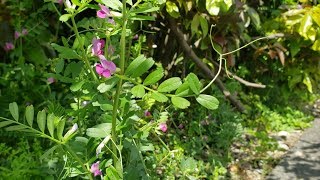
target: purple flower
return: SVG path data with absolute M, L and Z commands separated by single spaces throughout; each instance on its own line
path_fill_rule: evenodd
M 138 40 L 139 36 L 138 34 L 135 34 L 132 39 L 134 40 Z
M 90 172 L 94 174 L 94 176 L 102 175 L 102 173 L 100 169 L 99 168 L 99 164 L 100 162 L 99 161 L 91 165 Z
M 12 42 L 6 42 L 4 48 L 4 50 L 8 52 L 9 51 L 14 49 L 15 48 Z
M 111 15 L 110 12 L 110 11 L 106 6 L 102 5 L 99 4 L 99 5 L 101 9 L 102 10 L 98 10 L 97 13 L 97 17 L 101 18 L 105 18 Z
M 57 4 L 58 2 L 60 6 L 61 5 L 63 4 L 63 0 L 56 0 Z
M 56 81 L 53 77 L 49 77 L 48 79 L 47 77 L 47 82 L 50 84 L 54 83 Z
M 108 52 L 110 55 L 114 54 L 115 50 L 115 49 L 111 44 L 108 48 Z
M 92 54 L 96 56 L 102 55 L 104 53 L 103 50 L 103 49 L 105 45 L 105 41 L 103 39 L 99 39 L 93 38 L 92 41 L 93 46 L 92 47 Z
M 167 130 L 167 125 L 164 121 L 164 123 L 160 123 L 159 126 L 160 130 L 165 133 Z
M 101 64 L 100 63 L 96 65 L 96 72 L 100 75 L 105 77 L 108 78 L 116 71 L 116 65 L 111 61 L 106 60 L 106 59 L 103 55 L 99 55 L 100 60 Z
M 151 115 L 151 114 L 147 109 L 144 113 L 144 114 L 146 117 L 150 117 Z
M 23 34 L 21 35 L 27 35 L 28 34 L 28 30 L 25 28 L 24 28 L 21 33 Z
M 184 127 L 185 126 L 181 123 L 178 127 L 179 129 L 183 129 Z
M 21 35 L 20 32 L 16 31 L 15 30 L 14 37 L 16 41 L 20 36 Z
M 108 22 L 111 24 L 115 25 L 116 24 L 114 20 L 115 19 L 110 18 L 109 20 L 108 18 Z

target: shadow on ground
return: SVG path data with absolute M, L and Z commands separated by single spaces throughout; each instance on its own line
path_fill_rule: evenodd
M 291 149 L 288 153 L 265 179 L 269 180 L 294 180 L 298 179 L 309 180 L 320 180 L 320 119 L 316 119 L 313 124 L 312 127 L 306 130 L 299 141 L 294 148 Z

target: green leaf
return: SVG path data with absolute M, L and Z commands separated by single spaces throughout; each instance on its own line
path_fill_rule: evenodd
M 176 90 L 175 95 L 178 96 L 182 97 L 185 96 L 193 94 L 192 90 L 190 89 L 189 84 L 188 82 L 184 82 L 181 86 L 178 86 L 180 87 Z
M 55 66 L 55 72 L 59 74 L 60 73 L 63 71 L 64 65 L 64 60 L 63 59 L 59 59 Z
M 200 94 L 196 99 L 197 102 L 208 109 L 213 110 L 217 109 L 219 105 L 219 103 L 218 99 L 212 96 L 203 94 Z
M 108 7 L 109 7 L 116 10 L 121 10 L 122 8 L 122 2 L 118 0 L 102 0 L 102 3 Z
M 47 117 L 47 127 L 49 132 L 52 138 L 53 136 L 54 138 L 54 125 L 55 115 L 51 113 L 51 115 L 50 113 Z
M 0 122 L 0 128 L 4 127 L 13 123 L 12 121 L 4 121 Z
M 192 35 L 196 34 L 198 32 L 198 28 L 200 23 L 199 15 L 197 14 L 195 14 L 191 22 L 191 29 Z
M 135 14 L 141 13 L 146 14 L 144 13 L 154 12 L 159 10 L 159 7 L 154 7 L 149 3 L 145 3 L 141 5 L 137 8 L 131 11 L 131 13 L 137 13 Z
M 190 106 L 190 102 L 186 99 L 181 97 L 175 96 L 174 95 L 171 99 L 172 102 L 174 106 L 178 107 L 176 108 L 184 109 Z
M 146 20 L 150 21 L 154 21 L 155 19 L 155 17 L 153 16 L 148 16 L 140 15 L 136 15 L 131 17 L 130 16 L 130 20 L 134 20 L 141 21 Z
M 81 6 L 82 4 L 78 1 L 80 0 L 71 0 L 72 4 L 75 4 L 77 6 Z
M 209 28 L 208 27 L 208 23 L 206 19 L 204 18 L 206 17 L 200 16 L 199 15 L 200 24 L 202 31 L 203 38 L 204 36 L 205 38 L 208 34 Z
M 306 74 L 303 80 L 303 84 L 305 84 L 306 85 L 309 92 L 312 93 L 313 93 L 312 85 L 310 77 L 307 75 Z
M 217 16 L 219 14 L 220 10 L 220 8 L 216 2 L 216 0 L 206 0 L 206 8 L 208 12 L 210 15 Z
M 31 106 L 27 106 L 26 109 L 26 114 L 25 112 L 26 119 L 30 127 L 32 127 L 33 122 L 34 118 L 34 109 L 33 105 L 29 105 Z
M 315 21 L 317 25 L 320 26 L 320 6 L 315 6 L 317 7 L 313 7 L 311 15 L 313 19 L 314 23 Z
M 111 90 L 117 83 L 120 80 L 116 77 L 112 77 L 108 79 L 105 82 L 100 84 L 97 88 L 97 89 L 100 93 L 104 93 Z
M 72 18 L 72 15 L 70 14 L 64 14 L 60 16 L 59 19 L 60 21 L 64 22 L 68 21 L 71 16 Z
M 63 138 L 63 133 L 65 125 L 65 120 L 64 119 L 60 119 L 60 120 L 57 127 L 57 136 L 59 140 L 62 140 Z
M 111 132 L 112 124 L 110 123 L 104 123 L 97 125 L 92 128 L 88 128 L 86 132 L 87 135 L 91 137 L 100 138 L 105 138 L 107 136 L 111 134 Z
M 257 11 L 254 9 L 250 7 L 248 7 L 247 11 L 249 16 L 257 30 L 259 30 L 261 27 L 260 17 Z
M 143 83 L 145 86 L 154 84 L 160 80 L 164 75 L 164 72 L 162 68 L 158 68 L 147 76 Z
M 45 128 L 46 120 L 46 114 L 45 110 L 41 110 L 43 111 L 39 111 L 37 115 L 37 123 L 40 130 L 40 131 L 44 132 Z
M 10 103 L 9 106 L 9 110 L 14 119 L 17 121 L 19 120 L 19 111 L 18 106 L 16 102 L 12 102 L 14 103 Z
M 201 86 L 200 82 L 198 78 L 194 73 L 190 73 L 186 78 L 187 81 L 191 90 L 197 95 L 201 94 L 200 93 L 200 90 Z
M 81 58 L 77 53 L 76 51 L 70 48 L 58 45 L 59 44 L 52 43 L 51 46 L 56 50 L 59 52 L 59 57 L 60 57 L 64 59 L 77 59 L 81 60 Z
M 311 28 L 313 23 L 312 20 L 312 16 L 311 18 L 310 14 L 307 13 L 302 19 L 299 29 L 299 34 L 306 38 L 310 38 L 308 36 L 308 32 Z
M 14 126 L 10 126 L 4 129 L 7 131 L 19 131 L 27 128 L 25 127 L 27 126 L 21 125 L 12 125 Z
M 170 78 L 166 80 L 159 85 L 158 90 L 160 92 L 170 92 L 177 89 L 182 83 L 180 78 L 178 77 L 172 77 L 174 78 Z
M 173 2 L 169 1 L 167 1 L 166 4 L 166 10 L 169 14 L 171 16 L 175 18 L 178 18 L 180 15 L 178 6 Z
M 164 94 L 156 92 L 154 92 L 151 94 L 151 98 L 152 98 L 159 102 L 164 102 L 168 101 L 168 99 Z
M 130 63 L 130 64 L 126 70 L 125 74 L 131 77 L 138 77 L 145 73 L 146 72 L 153 66 L 154 62 L 155 61 L 150 58 L 146 59 L 144 55 L 140 55 Z
M 83 81 L 77 82 L 71 85 L 70 90 L 74 92 L 79 91 L 82 87 L 85 82 L 84 79 Z
M 141 98 L 145 95 L 145 90 L 143 85 L 140 84 L 135 86 L 131 89 L 131 93 L 136 97 Z

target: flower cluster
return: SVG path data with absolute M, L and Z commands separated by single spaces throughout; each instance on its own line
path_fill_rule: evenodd
M 28 30 L 24 28 L 21 32 L 15 31 L 14 34 L 14 38 L 16 41 L 19 37 L 24 36 L 28 34 Z M 14 42 L 6 42 L 3 48 L 5 48 L 3 49 L 7 52 L 14 49 L 15 47 L 13 43 Z
M 100 169 L 99 168 L 99 164 L 100 162 L 99 161 L 91 165 L 90 172 L 94 174 L 94 176 L 102 175 L 102 173 Z
M 108 78 L 116 71 L 116 66 L 112 61 L 108 61 L 103 54 L 104 54 L 103 48 L 105 47 L 105 41 L 102 39 L 93 38 L 92 43 L 92 54 L 100 59 L 100 64 L 99 62 L 96 66 L 96 72 L 101 76 Z

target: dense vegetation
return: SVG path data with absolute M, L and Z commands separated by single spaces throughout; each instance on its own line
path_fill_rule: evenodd
M 241 169 L 248 165 L 262 170 L 264 176 L 278 162 L 269 153 L 280 149 L 270 134 L 281 131 L 290 131 L 307 128 L 313 117 L 311 111 L 312 104 L 319 97 L 320 65 L 319 57 L 320 47 L 320 1 L 298 0 L 141 0 L 5 0 L 0 3 L 0 67 L 0 179 L 68 179 L 73 177 L 89 179 L 176 179 L 215 179 L 242 176 Z M 247 157 L 242 157 L 238 154 L 244 153 Z

